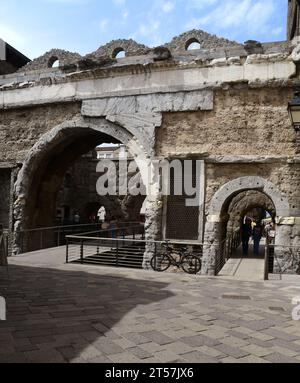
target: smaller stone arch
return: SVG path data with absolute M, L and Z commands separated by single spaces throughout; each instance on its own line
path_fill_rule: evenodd
M 180 35 L 173 38 L 171 42 L 165 45 L 171 52 L 182 51 L 186 51 L 189 45 L 194 42 L 200 43 L 202 49 L 212 49 L 229 47 L 236 46 L 242 46 L 234 41 L 230 41 L 230 40 L 213 35 L 201 30 L 194 29 L 184 33 Z
M 59 66 L 60 63 L 59 58 L 57 56 L 54 56 L 50 57 L 50 58 L 48 62 L 48 68 L 52 68 L 57 61 Z
M 78 61 L 82 59 L 82 57 L 79 53 L 70 52 L 60 49 L 53 49 L 41 56 L 35 59 L 19 70 L 21 72 L 25 72 L 39 70 L 43 70 L 47 69 L 52 68 L 54 62 L 58 60 L 60 66 L 62 66 L 74 64 Z
M 243 191 L 250 190 L 257 190 L 261 191 L 269 197 L 273 202 L 276 210 L 277 216 L 289 216 L 290 212 L 290 207 L 288 199 L 281 193 L 277 186 L 261 177 L 252 176 L 248 177 L 241 177 L 227 183 L 220 188 L 212 199 L 209 211 L 209 216 L 212 216 L 216 219 L 221 219 L 221 213 L 224 205 L 235 195 Z
M 189 39 L 188 39 L 185 45 L 185 50 L 188 51 L 192 44 L 199 44 L 199 48 L 200 46 L 199 50 L 201 47 L 201 43 L 197 38 L 193 37 Z
M 120 39 L 118 40 L 114 40 L 98 49 L 90 54 L 87 55 L 86 58 L 97 60 L 104 58 L 102 57 L 107 57 L 116 58 L 117 54 L 122 51 L 125 51 L 127 56 L 143 55 L 147 54 L 150 50 L 147 46 L 138 43 L 131 39 Z
M 228 217 L 223 214 L 229 206 L 232 199 L 240 193 L 251 190 L 260 191 L 270 198 L 275 208 L 277 216 L 289 216 L 290 212 L 290 207 L 288 199 L 284 196 L 276 185 L 262 177 L 254 176 L 236 178 L 222 186 L 215 194 L 210 204 L 207 220 L 205 227 L 205 236 L 203 252 L 203 264 L 202 273 L 204 274 L 215 275 L 216 271 L 217 260 L 222 250 L 222 244 L 221 242 L 224 229 L 224 222 L 227 222 Z M 284 243 L 288 244 L 289 233 L 284 230 L 284 226 L 279 226 L 276 241 L 279 243 Z
M 125 55 L 126 58 L 126 52 L 124 48 L 122 47 L 118 47 L 114 49 L 112 53 L 112 57 L 113 59 L 118 58 L 118 55 L 123 52 Z

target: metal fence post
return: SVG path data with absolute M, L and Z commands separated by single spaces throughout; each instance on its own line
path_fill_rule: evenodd
M 40 250 L 43 250 L 43 230 L 41 230 L 40 243 Z
M 66 263 L 69 263 L 69 242 L 67 237 L 66 240 Z
M 269 246 L 268 239 L 266 240 L 265 253 L 265 265 L 264 276 L 264 280 L 268 280 L 269 278 Z
M 116 265 L 118 268 L 119 262 L 119 242 L 117 239 L 116 244 Z
M 57 247 L 61 246 L 60 245 L 60 228 L 58 228 L 57 244 Z
M 81 264 L 83 264 L 84 256 L 84 251 L 83 246 L 84 248 L 83 241 L 84 240 L 81 240 L 80 253 Z

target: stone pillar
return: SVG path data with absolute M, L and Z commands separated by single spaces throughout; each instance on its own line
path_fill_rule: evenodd
M 300 273 L 300 259 L 299 255 L 300 247 L 300 217 L 285 217 L 283 218 L 278 218 L 277 222 L 275 248 L 274 273 L 278 273 L 282 272 L 291 274 Z
M 156 197 L 147 197 L 146 208 L 145 236 L 146 242 L 146 248 L 144 256 L 143 267 L 146 271 L 151 269 L 150 262 L 155 253 L 155 245 L 152 241 L 161 241 L 161 236 L 163 204 L 161 198 L 158 194 Z
M 151 270 L 150 262 L 155 253 L 155 245 L 153 241 L 161 241 L 163 208 L 163 201 L 160 189 L 160 185 L 159 160 L 152 159 L 144 163 L 144 166 L 140 166 L 140 169 L 146 190 L 147 195 L 146 200 L 145 234 L 146 244 L 145 254 L 144 255 L 143 268 L 147 270 Z

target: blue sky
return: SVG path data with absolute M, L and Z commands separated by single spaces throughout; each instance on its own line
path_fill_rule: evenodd
M 52 48 L 60 48 L 85 54 L 94 51 L 100 46 L 114 39 L 121 38 L 132 38 L 149 46 L 156 46 L 169 41 L 175 36 L 185 31 L 195 28 L 199 29 L 241 42 L 251 39 L 262 41 L 277 41 L 286 39 L 286 28 L 287 0 L 113 0 L 109 1 L 95 0 L 0 0 L 0 37 L 27 55 L 31 58 L 38 57 Z

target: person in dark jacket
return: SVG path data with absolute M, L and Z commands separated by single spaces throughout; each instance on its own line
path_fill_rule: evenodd
M 261 224 L 260 223 L 256 223 L 258 224 L 254 227 L 252 237 L 253 235 L 254 247 L 254 254 L 255 256 L 259 256 L 260 242 L 262 238 L 263 234 L 263 228 Z
M 241 228 L 241 237 L 243 249 L 243 255 L 246 256 L 248 255 L 249 249 L 249 241 L 252 235 L 252 223 L 251 219 L 247 218 L 246 219 L 244 223 Z

